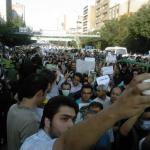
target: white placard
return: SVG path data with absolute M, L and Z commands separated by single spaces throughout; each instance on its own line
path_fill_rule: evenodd
M 95 63 L 95 58 L 89 57 L 85 57 L 85 61 L 94 61 Z
M 53 71 L 56 71 L 58 69 L 57 65 L 51 64 L 47 64 L 46 67 L 46 69 Z
M 108 64 L 111 63 L 116 63 L 116 59 L 117 61 L 116 56 L 117 55 L 114 55 L 110 54 L 106 56 L 106 61 Z
M 106 66 L 108 67 L 103 67 L 101 70 L 103 75 L 112 75 L 113 73 L 113 66 Z
M 110 81 L 110 79 L 108 75 L 104 75 L 106 76 L 102 76 L 97 78 L 96 79 L 98 85 L 103 85 L 107 87 L 108 87 L 108 85 Z
M 150 56 L 150 52 L 149 50 L 149 54 Z
M 78 59 L 77 58 L 76 65 L 76 72 L 83 73 L 87 73 L 88 74 L 90 70 L 95 70 L 95 62 L 93 61 L 86 61 Z

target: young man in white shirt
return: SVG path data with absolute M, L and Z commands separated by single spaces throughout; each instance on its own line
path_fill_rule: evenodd
M 51 99 L 45 106 L 40 126 L 40 130 L 38 132 L 26 139 L 21 148 L 21 150 L 30 150 L 28 149 L 37 150 L 49 150 L 53 145 L 56 139 L 57 138 L 61 136 L 64 132 L 73 126 L 76 116 L 78 112 L 78 106 L 70 97 L 62 96 L 58 96 L 51 98 Z
M 99 138 L 110 128 L 118 121 L 125 118 L 129 118 L 129 119 L 136 116 L 136 115 L 140 113 L 142 114 L 145 108 L 150 107 L 150 96 L 146 95 L 141 95 L 144 90 L 150 89 L 150 84 L 148 83 L 142 83 L 143 80 L 148 79 L 150 78 L 150 74 L 144 74 L 138 76 L 134 79 L 133 80 L 128 87 L 122 94 L 115 103 L 111 105 L 111 106 L 85 121 L 78 124 L 74 126 L 65 132 L 57 139 L 51 144 L 46 148 L 49 150 L 84 150 L 89 149 L 92 145 L 96 143 Z M 50 119 L 46 118 L 45 117 L 44 122 L 48 129 L 54 133 L 59 133 L 61 132 L 56 132 L 57 131 L 56 126 L 57 124 L 54 125 L 50 124 Z M 74 109 L 73 109 L 71 114 L 72 114 L 70 118 L 70 113 L 68 117 L 69 117 L 70 126 L 70 128 L 72 123 L 71 119 L 75 114 Z M 62 116 L 62 120 L 67 121 L 68 123 L 68 119 L 65 119 Z M 23 146 L 27 145 L 24 142 Z M 51 133 L 51 136 L 56 137 L 52 135 Z M 25 149 L 20 149 L 23 150 L 27 150 Z M 63 129 L 63 125 L 62 123 L 62 127 Z M 56 134 L 59 135 L 61 134 Z M 54 131 L 55 128 L 55 132 Z

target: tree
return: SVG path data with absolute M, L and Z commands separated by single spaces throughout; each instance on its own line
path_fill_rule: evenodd
M 101 48 L 99 47 L 100 39 L 98 38 L 90 38 L 86 37 L 88 38 L 82 38 L 80 39 L 81 45 L 81 47 L 86 47 L 84 46 L 88 45 L 92 46 L 96 48 Z
M 23 45 L 28 45 L 33 43 L 34 42 L 30 39 L 30 35 L 24 34 L 4 34 L 1 40 L 1 41 L 3 44 L 8 46 L 11 47 Z
M 119 33 L 118 31 L 119 25 L 117 20 L 112 20 L 110 21 L 106 21 L 104 25 L 100 30 L 101 39 L 101 43 L 102 49 L 103 49 L 108 46 L 113 46 L 118 45 L 118 42 L 116 37 Z
M 76 41 L 72 40 L 73 41 L 68 41 L 68 46 L 72 47 L 77 48 L 77 44 Z
M 147 5 L 143 7 L 136 13 L 129 18 L 129 25 L 128 27 L 129 31 L 129 35 L 127 39 L 126 40 L 127 45 L 131 50 L 135 52 L 136 51 L 141 52 L 139 53 L 144 53 L 149 50 L 150 46 L 150 5 Z
M 0 42 L 4 45 L 8 45 L 6 46 L 12 47 L 18 45 L 27 45 L 32 43 L 31 38 L 30 40 L 30 35 L 24 34 L 17 34 L 18 29 L 16 25 L 12 23 L 2 23 L 4 24 L 0 24 Z

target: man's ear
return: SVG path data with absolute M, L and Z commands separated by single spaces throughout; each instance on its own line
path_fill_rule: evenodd
M 52 88 L 52 84 L 48 83 L 48 89 L 47 87 L 48 92 L 50 92 Z
M 50 121 L 46 116 L 44 119 L 44 126 L 46 129 L 50 129 Z
M 43 90 L 40 90 L 36 92 L 35 96 L 38 97 L 42 97 L 44 95 Z

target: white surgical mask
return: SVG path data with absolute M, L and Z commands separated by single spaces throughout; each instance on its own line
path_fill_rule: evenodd
M 65 96 L 68 96 L 70 94 L 70 90 L 62 90 L 62 94 Z

